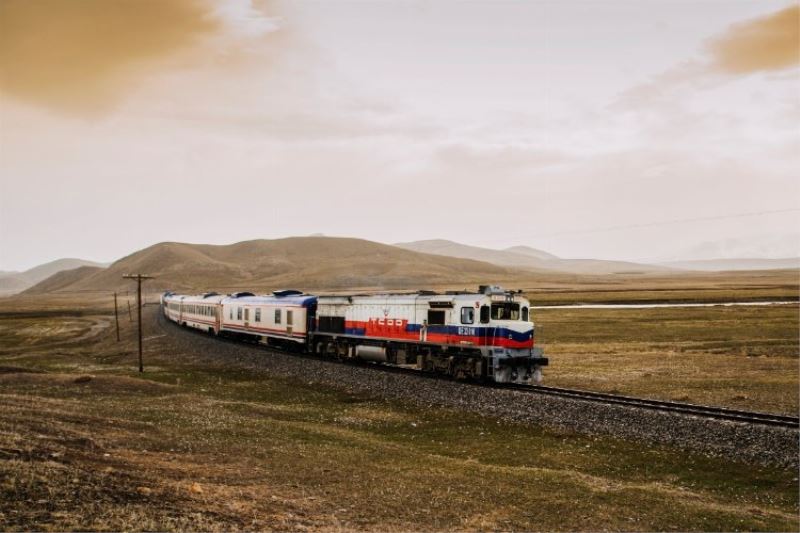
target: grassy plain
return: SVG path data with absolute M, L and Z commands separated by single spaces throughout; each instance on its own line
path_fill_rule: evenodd
M 0 462 L 0 530 L 124 529 L 429 530 L 725 530 L 797 530 L 798 502 L 797 473 L 730 463 L 671 449 L 515 425 L 443 409 L 423 409 L 230 368 L 216 368 L 177 348 L 150 326 L 147 331 L 147 371 L 143 377 L 134 372 L 133 324 L 123 319 L 123 342 L 116 343 L 110 327 L 87 339 L 87 334 L 109 316 L 54 317 L 54 316 L 0 317 Z
M 800 272 L 796 270 L 771 270 L 767 271 L 698 272 L 678 272 L 671 274 L 621 275 L 594 276 L 562 275 L 554 277 L 542 277 L 530 282 L 522 281 L 509 286 L 522 289 L 535 305 L 550 305 L 584 303 L 636 303 L 711 302 L 780 300 L 798 301 L 800 297 Z
M 725 307 L 625 309 L 540 309 L 535 311 L 538 341 L 552 360 L 545 377 L 546 384 L 757 410 L 794 414 L 798 412 L 800 309 L 797 304 L 763 307 Z

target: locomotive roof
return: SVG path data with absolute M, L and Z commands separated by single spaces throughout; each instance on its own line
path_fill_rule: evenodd
M 342 295 L 320 296 L 318 300 L 320 304 L 337 305 L 343 305 L 356 302 L 361 303 L 373 302 L 377 303 L 389 300 L 395 303 L 417 303 L 440 302 L 444 303 L 461 302 L 489 301 L 506 300 L 509 296 L 515 302 L 528 302 L 527 298 L 518 293 L 498 294 L 486 294 L 474 293 L 442 294 L 426 294 L 406 293 L 359 295 Z

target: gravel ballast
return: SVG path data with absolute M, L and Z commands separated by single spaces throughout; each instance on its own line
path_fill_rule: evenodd
M 798 469 L 798 430 L 695 417 L 683 414 L 653 411 L 645 409 L 478 386 L 473 384 L 382 371 L 378 368 L 369 368 L 276 352 L 262 347 L 216 339 L 196 331 L 184 329 L 168 321 L 155 310 L 158 322 L 156 328 L 167 335 L 159 339 L 160 348 L 176 355 L 186 354 L 211 363 L 234 365 L 240 368 L 249 368 L 275 376 L 338 388 L 349 392 L 389 400 L 398 400 L 416 405 L 452 408 L 516 423 L 528 424 L 589 435 L 605 435 L 652 444 L 667 445 L 694 452 L 749 463 Z

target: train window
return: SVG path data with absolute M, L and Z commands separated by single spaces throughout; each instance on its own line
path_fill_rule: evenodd
M 445 325 L 445 310 L 428 310 L 428 326 L 435 325 Z
M 261 308 L 256 308 L 255 311 L 255 315 L 254 319 L 256 322 L 260 322 L 261 320 Z
M 484 324 L 489 323 L 490 321 L 490 307 L 486 305 L 482 305 L 480 309 L 480 322 Z
M 522 308 L 521 319 L 522 321 L 526 321 L 526 323 L 529 319 L 529 311 L 528 307 L 524 307 Z
M 461 307 L 461 324 L 473 324 L 474 320 L 475 312 L 473 307 Z
M 506 302 L 500 302 L 498 303 L 493 303 L 491 307 L 491 317 L 495 320 L 519 320 L 520 307 L 518 303 Z
M 237 307 L 237 320 L 241 320 L 242 318 L 242 309 L 241 307 Z
M 249 321 L 249 308 L 245 308 L 244 311 L 244 317 L 245 321 Z
M 229 311 L 229 319 L 233 320 L 233 308 L 231 307 Z
M 281 309 L 275 309 L 275 312 L 274 316 L 275 320 L 275 324 L 281 324 Z
M 292 325 L 293 323 L 293 311 L 291 310 L 287 310 L 286 323 L 288 325 Z

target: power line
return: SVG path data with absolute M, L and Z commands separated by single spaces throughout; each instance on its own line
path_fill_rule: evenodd
M 643 228 L 684 223 L 750 217 L 792 212 L 800 212 L 800 208 L 789 208 L 791 209 L 769 210 L 754 212 L 725 215 L 700 217 L 662 221 L 648 223 L 624 225 L 582 230 L 567 231 L 542 235 L 538 237 L 554 237 L 568 235 L 597 233 L 604 232 Z

